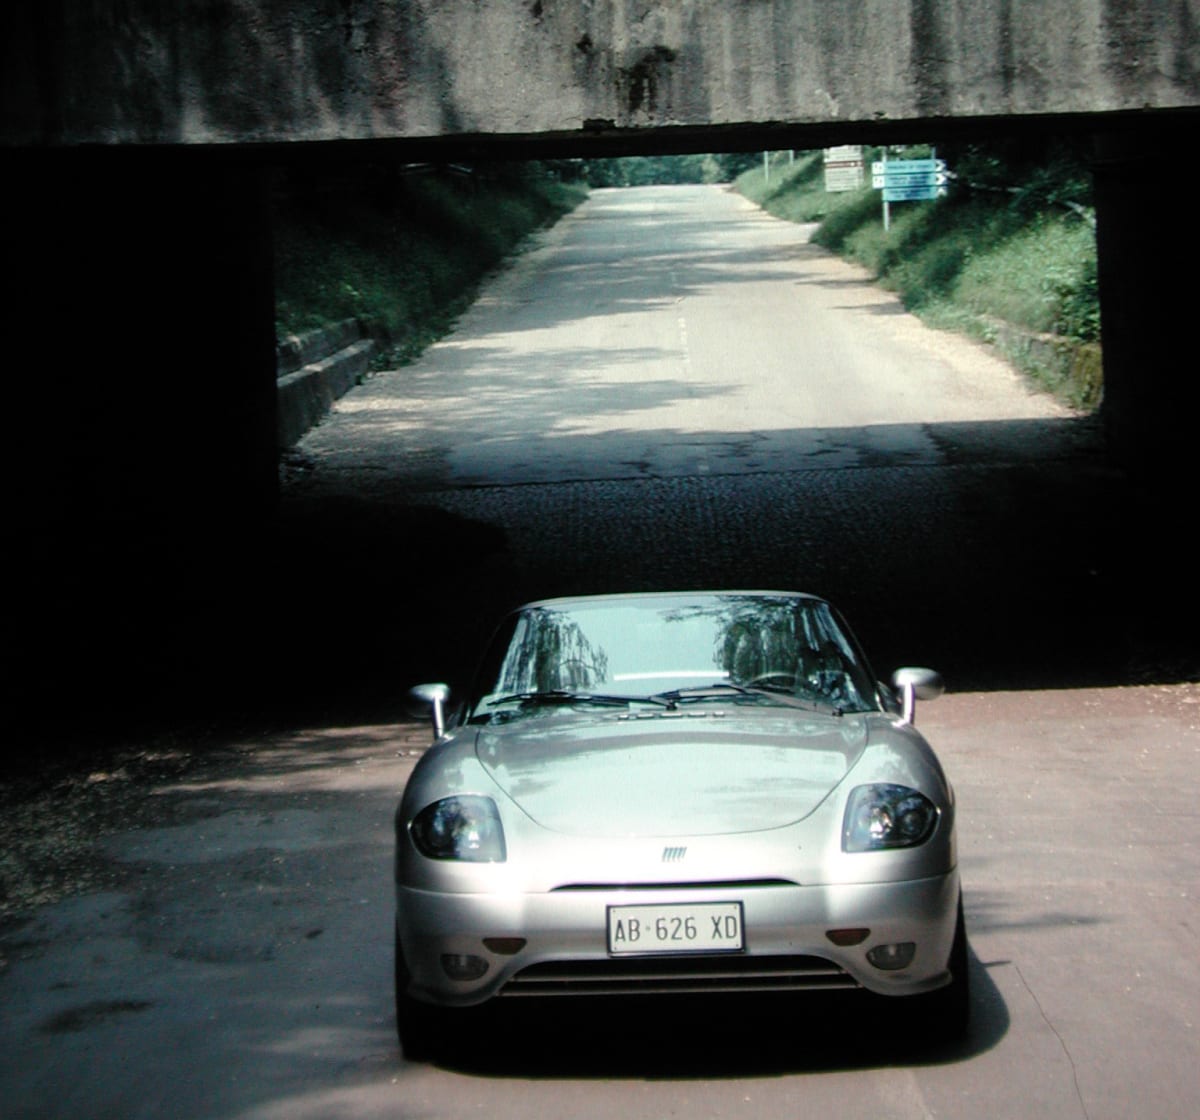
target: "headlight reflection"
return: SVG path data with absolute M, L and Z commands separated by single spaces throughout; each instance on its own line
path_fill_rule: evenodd
M 490 797 L 478 795 L 462 795 L 444 798 L 425 807 L 411 820 L 410 831 L 413 842 L 422 855 L 432 859 L 478 862 L 503 862 L 506 858 L 504 835 L 497 807 Z
M 925 842 L 932 834 L 937 823 L 939 812 L 936 806 L 920 792 L 907 787 L 890 784 L 874 784 L 856 787 L 850 794 L 845 813 L 843 831 L 843 848 L 847 853 L 912 847 Z

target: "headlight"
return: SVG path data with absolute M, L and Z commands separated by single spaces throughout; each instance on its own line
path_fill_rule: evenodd
M 425 807 L 412 819 L 410 833 L 417 849 L 427 858 L 479 862 L 503 862 L 506 857 L 503 830 L 496 805 L 489 796 L 464 795 L 445 798 Z
M 920 792 L 907 787 L 890 784 L 875 784 L 856 787 L 851 793 L 845 811 L 843 830 L 843 849 L 848 852 L 858 852 L 918 846 L 930 837 L 937 823 L 939 812 L 936 806 Z

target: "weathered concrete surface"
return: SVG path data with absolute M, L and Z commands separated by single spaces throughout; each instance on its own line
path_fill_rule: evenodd
M 375 344 L 373 339 L 364 336 L 364 327 L 358 320 L 350 319 L 323 330 L 311 330 L 300 336 L 289 336 L 277 344 L 277 436 L 280 449 L 290 447 L 327 414 L 335 401 L 367 375 Z
M 1200 7 L 1195 0 L 959 0 L 954 5 L 935 0 L 724 0 L 341 0 L 245 0 L 167 6 L 155 0 L 102 0 L 86 5 L 49 5 L 40 0 L 17 0 L 0 10 L 4 116 L 0 134 L 5 144 L 184 144 L 505 135 L 577 135 L 590 129 L 705 128 L 767 122 L 812 124 L 1089 113 L 1200 106 Z

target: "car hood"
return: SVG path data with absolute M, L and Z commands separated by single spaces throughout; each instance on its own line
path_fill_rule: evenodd
M 642 718 L 561 714 L 520 718 L 481 729 L 475 747 L 478 759 L 501 789 L 524 813 L 546 829 L 578 836 L 620 837 L 706 835 L 753 831 L 783 826 L 808 816 L 841 780 L 865 748 L 867 721 L 862 715 L 839 717 L 773 709 L 745 714 L 663 714 Z

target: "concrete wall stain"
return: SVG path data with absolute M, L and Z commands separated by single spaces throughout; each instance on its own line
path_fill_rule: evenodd
M 0 145 L 232 143 L 578 133 L 588 119 L 612 120 L 617 128 L 665 127 L 719 128 L 767 122 L 823 125 L 857 121 L 1200 108 L 1200 36 L 1192 0 L 784 0 L 555 0 L 335 0 L 217 0 L 167 5 L 158 0 L 97 0 L 84 6 L 29 2 L 0 5 Z
M 638 61 L 621 76 L 627 93 L 627 107 L 630 114 L 635 115 L 644 109 L 652 116 L 659 108 L 659 86 L 665 86 L 670 80 L 669 68 L 677 57 L 677 52 L 667 47 L 659 45 L 644 53 Z

